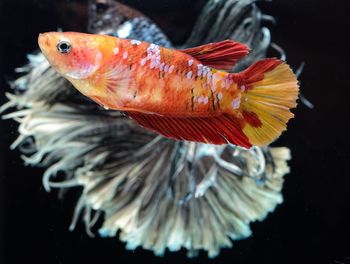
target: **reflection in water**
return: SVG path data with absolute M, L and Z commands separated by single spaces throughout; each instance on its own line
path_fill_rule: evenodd
M 126 242 L 128 250 L 141 246 L 152 251 L 161 256 L 167 247 L 172 252 L 186 247 L 189 256 L 195 256 L 200 249 L 207 250 L 210 257 L 215 257 L 222 247 L 230 247 L 233 240 L 244 238 L 251 234 L 249 226 L 250 222 L 261 220 L 282 201 L 281 189 L 283 184 L 283 177 L 289 170 L 286 161 L 291 157 L 288 148 L 253 148 L 248 150 L 230 145 L 217 146 L 186 142 L 177 142 L 159 136 L 140 127 L 117 111 L 107 111 L 79 94 L 49 66 L 41 54 L 28 55 L 30 63 L 18 70 L 25 74 L 13 83 L 16 94 L 8 94 L 9 101 L 2 109 L 17 108 L 4 116 L 19 121 L 19 137 L 11 147 L 21 149 L 25 163 L 46 168 L 43 178 L 43 183 L 47 191 L 57 187 L 62 194 L 74 187 L 81 192 L 70 229 L 74 229 L 81 216 L 89 235 L 95 236 L 91 230 L 101 217 L 104 221 L 97 234 L 103 236 L 115 236 L 119 230 L 120 239 Z M 271 42 L 269 30 L 261 25 L 262 20 L 271 18 L 261 14 L 259 9 L 249 0 L 209 0 L 199 17 L 191 35 L 181 48 L 232 38 L 248 45 L 251 49 L 251 54 L 237 65 L 233 71 L 241 70 L 264 56 Z M 173 47 L 169 40 L 153 22 L 139 12 L 119 3 L 106 0 L 89 1 L 89 12 L 88 31 L 147 41 L 168 47 Z

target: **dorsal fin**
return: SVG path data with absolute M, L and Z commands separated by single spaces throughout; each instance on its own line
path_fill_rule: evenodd
M 237 61 L 245 56 L 249 53 L 249 48 L 245 45 L 241 43 L 230 40 L 220 41 L 222 42 L 211 43 L 207 44 L 196 47 L 180 50 L 180 51 L 190 55 L 200 61 L 204 65 L 218 69 L 223 70 L 229 70 L 235 65 Z

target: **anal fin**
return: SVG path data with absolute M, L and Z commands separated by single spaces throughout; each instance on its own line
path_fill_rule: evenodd
M 194 117 L 171 117 L 154 114 L 148 114 L 136 112 L 127 112 L 128 116 L 133 119 L 142 126 L 165 136 L 166 137 L 178 140 L 184 140 L 215 144 L 224 144 L 231 143 L 248 148 L 252 146 L 247 137 L 243 132 L 240 123 L 238 119 L 232 116 L 225 114 L 221 114 L 216 116 Z

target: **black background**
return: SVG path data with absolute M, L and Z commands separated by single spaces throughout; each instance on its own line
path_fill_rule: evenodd
M 348 1 L 282 0 L 267 3 L 258 2 L 264 12 L 276 17 L 277 25 L 270 25 L 273 40 L 286 50 L 288 63 L 297 68 L 303 60 L 306 66 L 301 77 L 301 91 L 316 107 L 311 110 L 300 103 L 295 111 L 296 117 L 290 122 L 288 130 L 274 145 L 287 146 L 292 150 L 293 158 L 290 162 L 291 173 L 287 175 L 283 191 L 285 201 L 265 221 L 252 224 L 253 236 L 247 239 L 235 242 L 233 249 L 224 249 L 217 258 L 210 260 L 203 253 L 196 259 L 187 259 L 184 251 L 165 254 L 164 258 L 155 257 L 151 252 L 141 250 L 127 251 L 118 239 L 88 238 L 80 224 L 75 232 L 68 231 L 76 196 L 72 193 L 63 201 L 58 200 L 56 192 L 46 193 L 41 186 L 42 170 L 24 166 L 17 151 L 10 151 L 9 146 L 17 136 L 16 122 L 0 121 L 0 214 L 1 228 L 0 263 L 128 263 L 307 263 L 350 263 L 350 176 L 349 133 L 350 95 L 349 53 L 350 13 Z M 37 47 L 36 40 L 38 33 L 57 29 L 58 24 L 66 30 L 77 30 L 81 28 L 81 21 L 73 27 L 67 24 L 57 13 L 52 1 L 15 0 L 1 0 L 0 5 L 0 65 L 1 69 L 0 104 L 5 102 L 4 92 L 10 90 L 5 81 L 15 77 L 12 69 L 25 63 L 25 54 Z M 160 24 L 173 41 L 179 43 L 186 38 L 204 1 L 168 0 L 147 1 L 135 0 L 123 2 L 133 5 L 151 17 Z M 77 1 L 60 1 L 73 4 Z

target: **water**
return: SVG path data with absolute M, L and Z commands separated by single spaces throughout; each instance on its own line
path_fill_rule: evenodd
M 304 61 L 306 66 L 300 78 L 302 94 L 315 105 L 313 110 L 300 103 L 287 130 L 272 146 L 286 146 L 291 149 L 292 159 L 288 162 L 291 172 L 286 175 L 282 193 L 284 202 L 263 221 L 251 224 L 252 236 L 246 239 L 234 242 L 233 248 L 222 250 L 218 256 L 211 261 L 203 251 L 195 259 L 187 259 L 185 250 L 174 253 L 167 252 L 164 257 L 156 257 L 152 252 L 141 249 L 129 250 L 116 238 L 91 238 L 86 234 L 83 221 L 79 220 L 73 233 L 68 230 L 79 193 L 79 187 L 67 193 L 62 201 L 57 200 L 57 189 L 47 193 L 42 186 L 41 177 L 45 170 L 24 166 L 18 150 L 10 151 L 9 147 L 18 135 L 16 122 L 8 120 L 1 121 L 0 132 L 2 136 L 0 143 L 1 208 L 2 240 L 0 255 L 0 263 L 18 263 L 29 260 L 38 263 L 66 263 L 106 261 L 130 262 L 147 261 L 153 263 L 181 263 L 185 262 L 208 263 L 258 263 L 348 263 L 350 258 L 348 216 L 350 197 L 348 193 L 349 179 L 346 165 L 349 158 L 348 144 L 349 82 L 346 57 L 348 44 L 345 35 L 348 24 L 345 14 L 349 8 L 344 1 L 338 1 L 336 5 L 314 1 L 277 1 L 258 4 L 265 14 L 273 15 L 277 21 L 275 26 L 268 22 L 263 22 L 271 31 L 272 40 L 285 50 L 288 62 L 295 70 Z M 3 91 L 11 91 L 6 81 L 17 77 L 13 69 L 25 63 L 26 54 L 37 48 L 36 40 L 38 33 L 56 29 L 84 31 L 87 18 L 84 1 L 59 1 L 54 4 L 47 1 L 1 1 L 0 6 L 3 36 L 0 50 Z M 142 1 L 123 1 L 142 11 L 158 23 L 171 42 L 178 46 L 186 41 L 205 1 L 153 1 L 147 5 Z M 190 179 L 193 183 L 180 201 L 190 199 L 197 179 Z M 196 157 L 194 148 L 188 146 L 192 158 Z M 7 101 L 3 92 L 0 97 L 1 104 Z M 174 189 L 170 188 L 167 197 L 173 197 Z M 162 143 L 155 142 L 146 153 Z M 201 149 L 200 158 L 205 151 L 212 154 L 211 150 Z M 208 187 L 203 183 L 198 193 Z M 276 52 L 270 51 L 269 56 L 278 56 Z M 130 133 L 127 126 L 121 133 Z M 59 171 L 57 180 L 62 180 L 62 175 Z M 97 235 L 96 226 L 90 231 Z M 107 121 L 112 124 L 117 116 Z M 96 160 L 104 159 L 102 154 Z M 86 125 L 94 125 L 91 120 Z M 100 218 L 97 226 L 103 223 Z M 97 127 L 95 132 L 102 133 Z M 256 179 L 260 185 L 262 179 Z M 59 128 L 50 126 L 52 130 Z

